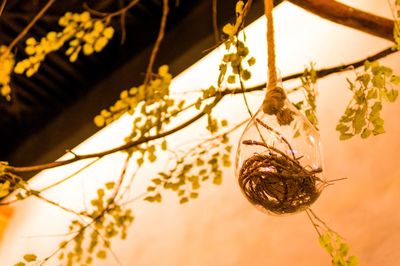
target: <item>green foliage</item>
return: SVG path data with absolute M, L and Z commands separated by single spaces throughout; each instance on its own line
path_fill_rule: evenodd
M 6 197 L 10 192 L 11 191 L 10 188 L 10 182 L 11 181 L 7 180 L 5 182 L 0 184 L 0 198 Z
M 303 75 L 300 79 L 302 84 L 300 88 L 296 88 L 296 90 L 301 89 L 304 91 L 304 100 L 298 101 L 297 103 L 293 103 L 295 107 L 303 113 L 311 124 L 318 130 L 318 120 L 316 112 L 317 104 L 316 106 L 316 101 L 318 94 L 316 86 L 317 78 L 316 72 L 314 68 L 315 64 L 311 63 L 309 68 L 305 68 Z M 296 122 L 294 125 L 295 132 L 293 137 L 295 138 L 301 135 L 302 128 Z
M 174 99 L 170 98 L 169 91 L 169 87 L 171 82 L 172 76 L 168 71 L 168 66 L 164 65 L 159 68 L 159 69 L 157 74 L 153 74 L 151 79 L 147 85 L 143 84 L 138 87 L 132 87 L 131 89 L 122 91 L 120 95 L 120 99 L 112 106 L 107 110 L 102 110 L 100 114 L 95 117 L 94 121 L 97 126 L 100 127 L 107 125 L 121 117 L 123 114 L 127 113 L 131 115 L 138 111 L 138 114 L 133 123 L 133 130 L 129 137 L 133 138 L 141 135 L 145 132 L 154 127 L 156 128 L 158 133 L 162 128 L 163 125 L 162 120 L 167 125 L 170 121 L 170 114 L 177 113 L 177 110 L 173 108 L 175 103 Z M 184 100 L 177 105 L 183 107 Z M 168 119 L 161 120 L 166 117 Z
M 11 95 L 10 97 L 11 92 L 10 81 L 10 76 L 13 70 L 14 65 L 15 63 L 14 56 L 9 50 L 7 46 L 1 45 L 0 46 L 0 95 L 10 102 L 11 98 Z
M 342 237 L 338 234 L 330 230 L 329 229 L 326 233 L 320 236 L 319 241 L 320 245 L 331 255 L 332 259 L 332 266 L 358 266 L 358 261 L 357 257 L 349 255 L 349 244 L 345 243 Z
M 220 87 L 222 83 L 225 79 L 230 84 L 236 83 L 236 77 L 237 75 L 240 82 L 243 80 L 245 81 L 251 79 L 251 73 L 247 68 L 255 64 L 256 60 L 255 58 L 249 56 L 249 50 L 243 41 L 239 40 L 239 32 L 242 28 L 245 14 L 244 9 L 244 1 L 238 1 L 236 8 L 236 20 L 234 25 L 230 23 L 224 26 L 223 31 L 228 37 L 224 43 L 226 48 L 226 52 L 223 57 L 222 62 L 219 66 L 220 74 L 218 78 L 218 86 Z M 227 73 L 230 73 L 227 78 L 226 77 Z
M 69 233 L 75 236 L 69 240 L 59 243 L 59 250 L 58 260 L 63 261 L 63 265 L 87 265 L 92 263 L 94 257 L 104 260 L 107 256 L 107 252 L 111 247 L 111 239 L 118 236 L 122 239 L 126 239 L 128 226 L 133 222 L 134 218 L 130 209 L 125 209 L 120 205 L 115 202 L 115 195 L 116 184 L 113 182 L 107 182 L 104 187 L 97 190 L 97 198 L 91 200 L 91 209 L 81 213 L 86 219 L 73 220 L 69 227 Z
M 350 101 L 336 128 L 340 133 L 340 139 L 343 140 L 349 139 L 356 135 L 360 135 L 363 138 L 384 133 L 384 121 L 381 117 L 380 113 L 382 109 L 384 100 L 393 104 L 398 96 L 398 89 L 394 87 L 400 84 L 400 77 L 393 74 L 392 69 L 381 65 L 376 61 L 372 63 L 366 61 L 364 65 L 364 71 L 361 73 L 357 73 L 357 79 L 353 82 L 348 80 L 350 90 L 355 94 Z
M 199 144 L 192 148 L 187 152 L 180 155 L 176 154 L 178 158 L 174 166 L 169 170 L 164 172 L 160 172 L 157 177 L 151 180 L 152 184 L 147 189 L 149 195 L 144 200 L 151 202 L 161 202 L 162 198 L 161 191 L 163 189 L 174 191 L 177 195 L 181 204 L 183 204 L 198 197 L 198 191 L 201 187 L 201 183 L 211 179 L 213 184 L 218 185 L 222 184 L 222 167 L 231 167 L 231 153 L 232 147 L 229 143 L 228 135 L 224 134 Z
M 82 50 L 85 55 L 89 55 L 95 52 L 100 52 L 107 44 L 114 34 L 114 29 L 110 26 L 108 26 L 109 20 L 92 18 L 89 12 L 75 13 L 67 12 L 64 16 L 60 18 L 58 23 L 64 30 L 57 32 L 48 32 L 46 36 L 42 37 L 40 41 L 38 41 L 31 37 L 26 40 L 25 54 L 29 57 L 17 63 L 14 69 L 15 73 L 21 74 L 25 73 L 28 78 L 37 72 L 41 63 L 49 53 L 59 50 L 67 41 L 69 47 L 67 48 L 65 53 L 71 62 L 75 62 L 77 60 L 78 56 Z
M 393 14 L 394 24 L 393 34 L 396 45 L 395 49 L 400 50 L 400 20 L 399 22 L 400 14 L 400 1 L 396 0 L 394 2 L 394 6 L 391 6 Z
M 26 184 L 24 180 L 20 177 L 14 174 L 7 171 L 8 167 L 8 163 L 6 162 L 0 162 L 0 198 L 2 198 L 7 197 L 10 193 L 19 188 L 25 188 Z
M 107 110 L 102 110 L 100 114 L 95 117 L 94 121 L 97 126 L 102 127 L 109 124 L 119 118 L 126 113 L 134 116 L 132 123 L 132 130 L 125 140 L 127 142 L 147 136 L 160 134 L 170 122 L 172 118 L 177 116 L 185 107 L 185 100 L 177 101 L 170 97 L 170 92 L 169 87 L 171 82 L 172 76 L 167 65 L 163 65 L 159 69 L 157 74 L 153 74 L 152 77 L 147 85 L 143 84 L 138 87 L 134 87 L 128 90 L 121 92 L 119 100 Z M 140 167 L 146 159 L 151 162 L 157 161 L 157 147 L 155 144 L 146 142 L 145 144 L 136 146 L 128 150 L 129 153 L 138 152 L 142 155 L 137 159 L 137 163 Z M 165 139 L 160 143 L 160 147 L 163 151 L 167 149 L 167 143 Z
M 30 263 L 36 262 L 37 258 L 38 257 L 34 254 L 26 254 L 23 256 L 23 260 L 25 261 L 21 261 L 13 265 L 16 266 L 25 266 L 26 264 L 32 262 Z

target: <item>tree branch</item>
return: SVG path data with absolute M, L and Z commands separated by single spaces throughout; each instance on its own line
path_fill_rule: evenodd
M 314 14 L 330 21 L 350 27 L 372 35 L 386 39 L 394 42 L 393 31 L 394 25 L 394 21 L 366 12 L 351 7 L 333 0 L 287 0 L 290 2 Z
M 178 126 L 168 131 L 166 131 L 157 135 L 149 136 L 142 137 L 136 140 L 130 141 L 120 146 L 111 149 L 96 153 L 81 155 L 77 155 L 70 159 L 58 161 L 32 166 L 20 167 L 16 167 L 10 166 L 5 169 L 6 172 L 17 173 L 39 171 L 43 170 L 57 167 L 65 165 L 81 160 L 85 159 L 102 157 L 116 152 L 125 150 L 139 145 L 147 142 L 165 137 L 185 128 L 198 120 L 204 116 L 207 112 L 201 111 L 200 113 Z M 227 92 L 217 94 L 214 100 L 210 105 L 211 108 L 215 107 L 225 95 L 230 94 Z
M 378 60 L 387 56 L 394 53 L 398 52 L 397 50 L 390 48 L 381 51 L 373 55 L 363 59 L 351 63 L 324 69 L 316 70 L 316 78 L 322 78 L 332 74 L 337 73 L 348 71 L 359 67 L 364 65 L 364 62 L 368 60 L 368 61 L 372 62 Z M 296 79 L 302 77 L 304 74 L 304 72 L 300 72 L 283 77 L 282 80 L 283 82 Z M 266 89 L 266 83 L 264 83 L 259 85 L 245 89 L 245 93 L 262 90 Z M 231 89 L 231 94 L 238 94 L 243 93 L 242 89 L 238 88 L 234 89 Z
M 0 8 L 0 16 L 1 16 L 5 8 L 7 1 L 8 0 L 2 0 Z
M 17 173 L 39 171 L 69 164 L 84 159 L 102 157 L 113 153 L 131 148 L 150 141 L 162 138 L 175 133 L 185 128 L 203 117 L 206 113 L 202 111 L 193 117 L 180 125 L 168 131 L 166 131 L 157 135 L 142 137 L 136 140 L 133 140 L 125 144 L 111 149 L 96 153 L 81 155 L 76 155 L 71 159 L 31 166 L 21 167 L 15 167 L 11 166 L 5 168 L 6 172 Z M 366 60 L 374 61 L 398 51 L 388 48 L 378 53 L 366 58 L 349 64 L 317 70 L 316 74 L 318 78 L 322 78 L 331 74 L 345 71 L 362 66 Z M 237 88 L 233 89 L 228 89 L 218 92 L 212 97 L 215 97 L 214 101 L 210 104 L 212 109 L 218 104 L 224 96 L 234 94 L 240 94 L 244 92 L 241 88 Z M 265 89 L 266 83 L 245 89 L 245 93 L 262 90 Z M 292 80 L 303 76 L 304 72 L 301 72 L 284 77 L 282 80 L 285 81 Z
M 160 24 L 159 32 L 155 43 L 152 50 L 147 68 L 146 73 L 144 84 L 145 89 L 145 93 L 146 93 L 146 89 L 149 84 L 153 71 L 152 71 L 155 60 L 158 53 L 159 48 L 164 37 L 166 28 L 167 19 L 169 11 L 168 0 L 163 0 L 163 11 Z
M 51 6 L 55 1 L 56 0 L 49 0 L 46 4 L 35 16 L 32 20 L 19 34 L 9 45 L 8 48 L 10 52 L 20 40 L 25 37 L 25 36 L 29 31 L 44 14 Z

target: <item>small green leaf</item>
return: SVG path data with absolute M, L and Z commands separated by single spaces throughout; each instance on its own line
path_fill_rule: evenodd
M 251 57 L 251 58 L 247 60 L 247 61 L 249 65 L 250 66 L 254 65 L 256 63 L 256 59 L 253 57 Z
M 151 192 L 155 191 L 156 187 L 153 187 L 151 186 L 147 188 L 148 193 L 149 192 Z
M 373 131 L 371 132 L 375 135 L 377 135 L 385 133 L 385 130 L 383 126 L 377 125 L 379 126 L 374 127 Z
M 251 77 L 251 72 L 250 72 L 247 70 L 243 70 L 241 73 L 241 75 L 242 79 L 246 81 L 250 79 Z
M 357 266 L 358 264 L 358 258 L 354 256 L 350 256 L 347 261 L 347 266 Z
M 347 140 L 353 137 L 355 135 L 348 133 L 344 133 L 346 134 L 341 134 L 340 136 L 340 140 Z
M 349 249 L 349 245 L 344 243 L 342 243 L 339 248 L 339 251 L 343 257 L 347 256 Z
M 340 123 L 336 126 L 336 130 L 342 133 L 344 133 L 348 131 L 349 130 L 349 126 L 346 125 L 342 123 Z
M 399 85 L 400 83 L 400 76 L 394 75 L 393 75 L 390 80 L 390 82 L 394 84 L 395 85 Z
M 393 102 L 391 103 L 395 102 L 398 96 L 398 91 L 393 89 L 391 90 L 389 90 L 386 94 L 386 96 L 389 102 Z
M 188 202 L 188 198 L 186 197 L 182 197 L 179 202 L 181 204 L 187 203 Z
M 37 257 L 35 254 L 25 254 L 23 257 L 25 261 L 30 262 L 36 261 Z
M 222 183 L 222 177 L 220 176 L 216 176 L 213 180 L 213 184 L 217 185 L 221 185 Z
M 197 198 L 198 197 L 198 193 L 196 192 L 192 192 L 191 194 L 190 192 L 190 197 L 193 198 Z
M 10 192 L 9 191 L 10 185 L 10 181 L 6 180 L 3 184 L 0 184 L 0 198 L 3 197 L 7 196 Z
M 106 188 L 109 190 L 113 189 L 115 185 L 115 182 L 109 182 L 105 184 Z
M 154 200 L 155 202 L 154 197 L 150 196 L 148 196 L 144 198 L 144 200 L 150 202 L 154 202 Z
M 229 75 L 227 79 L 227 82 L 230 84 L 234 84 L 236 81 L 236 77 L 233 75 Z
M 201 98 L 198 98 L 195 104 L 195 108 L 198 110 L 200 110 L 201 104 L 202 103 Z
M 105 259 L 107 255 L 106 252 L 107 251 L 101 250 L 95 255 L 100 259 Z
M 137 161 L 138 166 L 140 166 L 144 163 L 144 159 L 141 157 L 142 158 L 138 158 Z
M 161 182 L 161 179 L 157 178 L 155 179 L 153 179 L 152 182 L 157 185 L 161 184 L 162 180 Z
M 167 150 L 167 143 L 165 139 L 164 139 L 161 144 L 162 151 L 163 149 L 164 151 Z
M 372 133 L 371 130 L 370 130 L 367 128 L 366 128 L 362 131 L 361 136 L 363 139 L 368 138 L 371 134 Z
M 371 78 L 369 74 L 364 74 L 360 76 L 358 76 L 356 80 L 360 81 L 365 86 L 363 87 L 368 87 L 368 83 L 370 82 Z

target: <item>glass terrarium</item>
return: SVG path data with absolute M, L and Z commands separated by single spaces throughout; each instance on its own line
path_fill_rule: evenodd
M 313 125 L 286 99 L 282 107 L 278 113 L 270 115 L 264 112 L 263 107 L 256 113 L 246 127 L 239 141 L 236 160 L 236 174 L 241 189 L 247 199 L 258 208 L 270 214 L 281 215 L 299 212 L 306 209 L 317 200 L 326 182 L 323 176 L 323 166 L 319 135 Z

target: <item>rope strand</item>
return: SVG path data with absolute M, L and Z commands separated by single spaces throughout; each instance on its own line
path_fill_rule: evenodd
M 266 0 L 264 1 L 265 9 L 265 14 L 267 21 L 267 31 L 266 35 L 267 39 L 268 55 L 268 90 L 273 90 L 277 85 L 277 75 L 276 71 L 275 52 L 274 29 L 272 10 L 273 10 L 273 0 Z
M 265 8 L 265 14 L 267 21 L 267 34 L 268 68 L 268 79 L 267 92 L 263 104 L 262 108 L 264 112 L 269 115 L 275 115 L 279 124 L 282 125 L 289 125 L 293 119 L 293 113 L 290 109 L 283 107 L 285 106 L 286 94 L 283 88 L 278 86 L 278 81 L 276 67 L 275 54 L 274 28 L 272 11 L 274 6 L 273 0 L 264 0 Z

